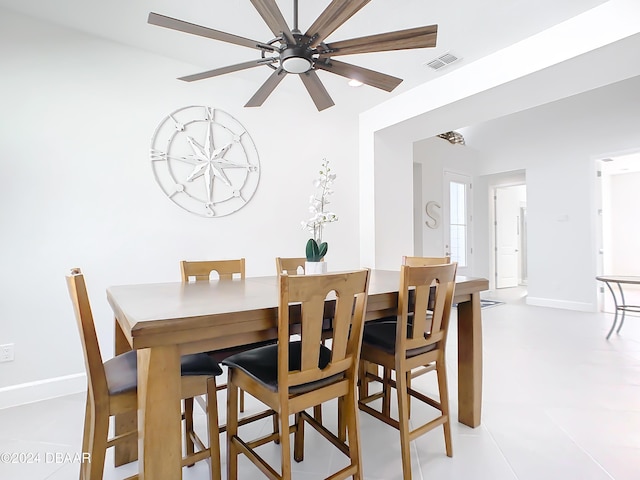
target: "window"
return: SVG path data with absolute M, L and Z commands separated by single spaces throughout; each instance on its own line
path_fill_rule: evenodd
M 467 193 L 466 184 L 454 181 L 451 181 L 449 186 L 450 198 L 450 222 L 450 250 L 451 260 L 458 263 L 459 267 L 466 267 L 468 262 L 467 257 L 468 219 L 467 210 Z

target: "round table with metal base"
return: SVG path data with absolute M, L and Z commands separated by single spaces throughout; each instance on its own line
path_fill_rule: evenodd
M 631 284 L 640 285 L 640 276 L 597 276 L 596 279 L 605 283 L 610 291 L 614 301 L 615 309 L 614 319 L 611 327 L 605 339 L 609 339 L 616 326 L 619 311 L 622 312 L 620 323 L 617 329 L 617 333 L 619 333 L 624 323 L 625 315 L 626 312 L 631 312 L 640 313 L 640 305 L 627 305 L 626 303 L 622 286 L 624 284 Z M 619 292 L 619 299 L 617 296 L 612 284 L 616 284 Z

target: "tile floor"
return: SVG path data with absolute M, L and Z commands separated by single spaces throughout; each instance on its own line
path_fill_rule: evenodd
M 446 457 L 441 429 L 436 429 L 412 443 L 413 479 L 536 480 L 548 479 L 577 480 L 637 480 L 640 476 L 640 320 L 629 317 L 620 335 L 614 334 L 609 342 L 604 339 L 613 316 L 605 313 L 586 313 L 526 306 L 520 288 L 491 294 L 491 298 L 506 300 L 507 304 L 484 309 L 484 392 L 482 426 L 474 429 L 453 422 L 453 458 Z M 0 479 L 65 480 L 77 478 L 79 467 L 73 456 L 80 452 L 84 395 L 72 395 L 0 411 L 0 452 L 40 453 L 40 462 L 28 464 L 0 463 Z M 402 479 L 398 432 L 361 412 L 362 450 L 365 480 Z M 324 478 L 346 463 L 342 455 L 309 428 L 306 438 L 306 460 L 294 466 L 294 479 L 305 480 Z M 452 401 L 457 398 L 455 362 L 456 350 L 454 329 L 449 347 L 449 384 Z M 105 480 L 120 479 L 136 472 L 137 463 L 115 469 L 109 453 L 105 473 Z M 208 479 L 208 467 L 205 461 L 183 472 L 184 480 Z M 263 478 L 259 471 L 246 461 L 239 466 L 242 480 Z M 435 392 L 435 382 L 428 374 L 415 382 L 427 392 Z M 279 447 L 271 444 L 262 447 L 265 457 L 277 460 Z M 328 404 L 324 417 L 335 423 L 335 404 Z M 257 432 L 269 428 L 268 421 L 248 427 Z M 412 410 L 415 420 L 425 415 L 426 409 L 420 407 Z M 204 428 L 204 415 L 200 413 L 197 418 L 200 428 Z M 258 410 L 259 404 L 248 403 L 248 410 Z M 452 402 L 452 411 L 457 412 L 457 405 Z

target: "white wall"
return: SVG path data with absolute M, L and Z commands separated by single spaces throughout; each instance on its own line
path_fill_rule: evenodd
M 398 95 L 360 114 L 359 143 L 360 172 L 361 259 L 377 267 L 393 262 L 401 250 L 409 251 L 412 246 L 402 242 L 406 238 L 413 239 L 413 217 L 409 214 L 412 197 L 397 197 L 392 189 L 385 197 L 378 188 L 382 183 L 411 186 L 410 167 L 400 163 L 414 161 L 405 155 L 407 145 L 449 130 L 455 130 L 574 95 L 640 75 L 640 24 L 635 20 L 640 12 L 640 3 L 632 0 L 611 0 L 596 8 L 479 60 L 442 74 L 438 78 Z M 379 225 L 393 224 L 398 241 L 392 242 L 376 234 L 384 231 Z M 508 170 L 518 169 L 518 158 Z M 608 68 L 596 68 L 606 64 Z
M 596 218 L 595 159 L 616 152 L 637 149 L 640 145 L 637 127 L 640 123 L 640 112 L 636 109 L 640 102 L 640 76 L 556 102 L 465 129 L 465 136 L 470 147 L 481 151 L 485 159 L 479 170 L 480 176 L 518 169 L 526 170 L 528 222 L 529 284 L 528 290 L 530 303 L 578 309 L 596 309 L 596 284 L 595 280 L 597 259 Z M 476 274 L 484 276 L 487 272 L 480 270 Z
M 308 217 L 308 200 L 323 156 L 329 159 L 337 177 L 332 207 L 341 219 L 326 228 L 325 238 L 331 244 L 327 259 L 332 269 L 359 267 L 358 220 L 357 114 L 340 104 L 319 114 L 302 88 L 292 94 L 285 89 L 277 90 L 260 109 L 241 108 L 260 85 L 240 81 L 232 75 L 213 80 L 186 84 L 175 78 L 198 70 L 192 66 L 2 11 L 0 15 L 0 104 L 2 108 L 0 139 L 0 222 L 2 233 L 0 293 L 0 344 L 15 343 L 15 362 L 0 364 L 0 388 L 84 372 L 78 335 L 63 277 L 71 266 L 84 269 L 105 358 L 112 355 L 113 318 L 105 299 L 105 287 L 115 284 L 178 281 L 180 259 L 247 257 L 247 275 L 273 275 L 275 255 L 301 256 L 308 236 L 299 223 Z M 207 105 L 225 110 L 245 125 L 258 149 L 262 168 L 260 184 L 252 201 L 234 215 L 208 220 L 185 212 L 165 198 L 153 177 L 148 154 L 151 137 L 158 123 L 170 112 L 187 105 Z
M 414 160 L 427 161 L 423 168 L 426 190 L 422 195 L 425 203 L 431 189 L 442 189 L 442 170 L 456 170 L 474 164 L 474 275 L 490 278 L 494 275 L 490 252 L 492 234 L 489 196 L 494 185 L 523 182 L 526 171 L 528 222 L 528 301 L 534 304 L 582 310 L 595 310 L 597 306 L 597 286 L 595 279 L 597 264 L 596 218 L 595 160 L 616 152 L 638 149 L 640 141 L 637 131 L 640 119 L 636 106 L 640 104 L 640 76 L 539 107 L 462 129 L 467 143 L 465 147 L 450 145 L 436 138 L 414 143 Z M 625 209 L 627 238 L 636 238 L 633 233 L 637 213 Z M 423 236 L 425 244 L 424 254 L 431 254 L 428 245 L 440 246 L 437 231 L 432 233 L 434 239 L 428 240 L 429 229 L 425 229 Z M 457 157 L 450 152 L 460 152 Z
M 619 275 L 640 275 L 640 253 L 639 249 L 640 231 L 640 211 L 638 207 L 640 203 L 640 172 L 628 173 L 608 176 L 609 181 L 610 203 L 607 212 L 610 216 L 610 248 L 611 270 L 604 273 Z M 637 144 L 640 145 L 640 137 Z
M 434 137 L 413 143 L 413 161 L 422 165 L 422 205 L 414 205 L 414 209 L 418 209 L 420 213 L 419 227 L 422 233 L 422 255 L 427 256 L 445 256 L 444 237 L 444 229 L 448 223 L 443 217 L 445 204 L 443 175 L 445 171 L 462 174 L 473 178 L 477 169 L 481 156 L 477 151 L 462 145 L 455 145 L 443 139 Z M 427 215 L 425 208 L 428 201 L 436 201 L 442 208 L 438 209 L 441 221 L 438 228 L 431 228 L 426 225 L 427 220 L 432 221 Z M 474 265 L 471 258 L 470 265 Z M 474 225 L 470 225 L 470 231 Z

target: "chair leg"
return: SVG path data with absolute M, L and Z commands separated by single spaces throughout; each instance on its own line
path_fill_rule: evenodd
M 227 436 L 227 480 L 238 480 L 238 450 L 233 441 L 238 432 L 238 387 L 232 384 L 233 370 L 229 368 L 229 377 L 227 383 L 227 428 L 226 432 Z
M 364 361 L 365 360 L 360 360 L 359 365 L 358 378 L 359 398 L 362 399 L 366 398 L 368 395 L 368 381 L 366 377 L 367 369 L 368 362 Z
M 341 442 L 346 442 L 347 438 L 347 425 L 344 410 L 344 397 L 340 397 L 337 399 L 338 415 L 338 437 Z
M 439 393 L 442 415 L 446 417 L 446 421 L 443 425 L 446 453 L 448 457 L 452 457 L 452 442 L 448 392 L 446 369 L 444 359 L 436 361 L 436 368 L 438 383 Z
M 240 389 L 239 392 L 239 410 L 242 414 L 245 410 L 245 393 L 244 391 Z
M 87 466 L 86 470 L 88 473 L 88 479 L 103 479 L 106 449 L 108 437 L 109 423 L 109 415 L 107 411 L 99 408 L 96 409 L 92 408 L 92 421 L 88 452 L 91 456 L 91 461 Z
M 382 414 L 386 416 L 386 417 L 390 417 L 391 395 L 391 369 L 383 366 L 383 378 L 382 387 L 383 391 L 382 410 Z
M 314 412 L 314 417 L 317 422 L 321 424 L 322 424 L 322 409 L 321 405 L 316 405 L 313 410 Z
M 396 386 L 398 401 L 398 415 L 401 451 L 401 455 L 403 470 L 403 480 L 411 480 L 411 463 L 410 452 L 409 429 L 408 406 L 408 394 L 406 381 L 407 379 L 406 373 L 397 368 L 396 373 Z
M 279 417 L 276 413 L 272 417 L 273 429 L 273 433 L 279 433 Z M 274 441 L 275 444 L 280 444 L 280 443 L 279 435 Z
M 411 395 L 408 393 L 411 388 L 412 380 L 412 373 L 410 369 L 406 374 L 407 382 L 407 394 L 408 402 L 407 411 L 407 415 L 410 420 L 411 417 Z
M 358 423 L 358 407 L 355 392 L 356 385 L 354 383 L 353 387 L 346 396 L 339 399 L 342 400 L 342 407 L 345 419 L 349 441 L 349 454 L 352 465 L 357 465 L 357 470 L 353 477 L 354 480 L 360 480 L 363 478 L 362 471 L 362 459 L 359 434 L 360 430 Z
M 83 435 L 82 446 L 82 453 L 85 454 L 90 452 L 89 448 L 90 448 L 92 429 L 92 419 L 93 415 L 92 404 L 89 391 L 88 393 L 87 391 L 85 414 Z M 88 479 L 87 478 L 86 472 L 88 463 L 83 461 L 80 465 L 80 472 L 79 479 L 82 480 Z
M 296 427 L 294 435 L 294 459 L 297 463 L 303 461 L 304 457 L 304 421 L 302 415 L 299 413 L 295 414 L 295 419 Z
M 280 422 L 281 464 L 281 480 L 291 480 L 291 463 L 290 446 L 289 423 L 289 415 L 287 409 L 282 409 L 279 416 Z M 286 403 L 281 403 L 281 407 L 285 407 Z
M 217 397 L 217 393 L 215 377 L 210 377 L 207 381 L 207 409 L 208 431 L 208 437 L 210 457 L 210 476 L 211 480 L 221 480 L 220 438 Z
M 195 450 L 194 443 L 191 435 L 194 430 L 193 416 L 193 412 L 194 398 L 185 398 L 184 401 L 184 426 L 185 448 L 185 452 L 188 457 L 193 455 Z M 191 463 L 186 465 L 191 468 L 195 463 Z

